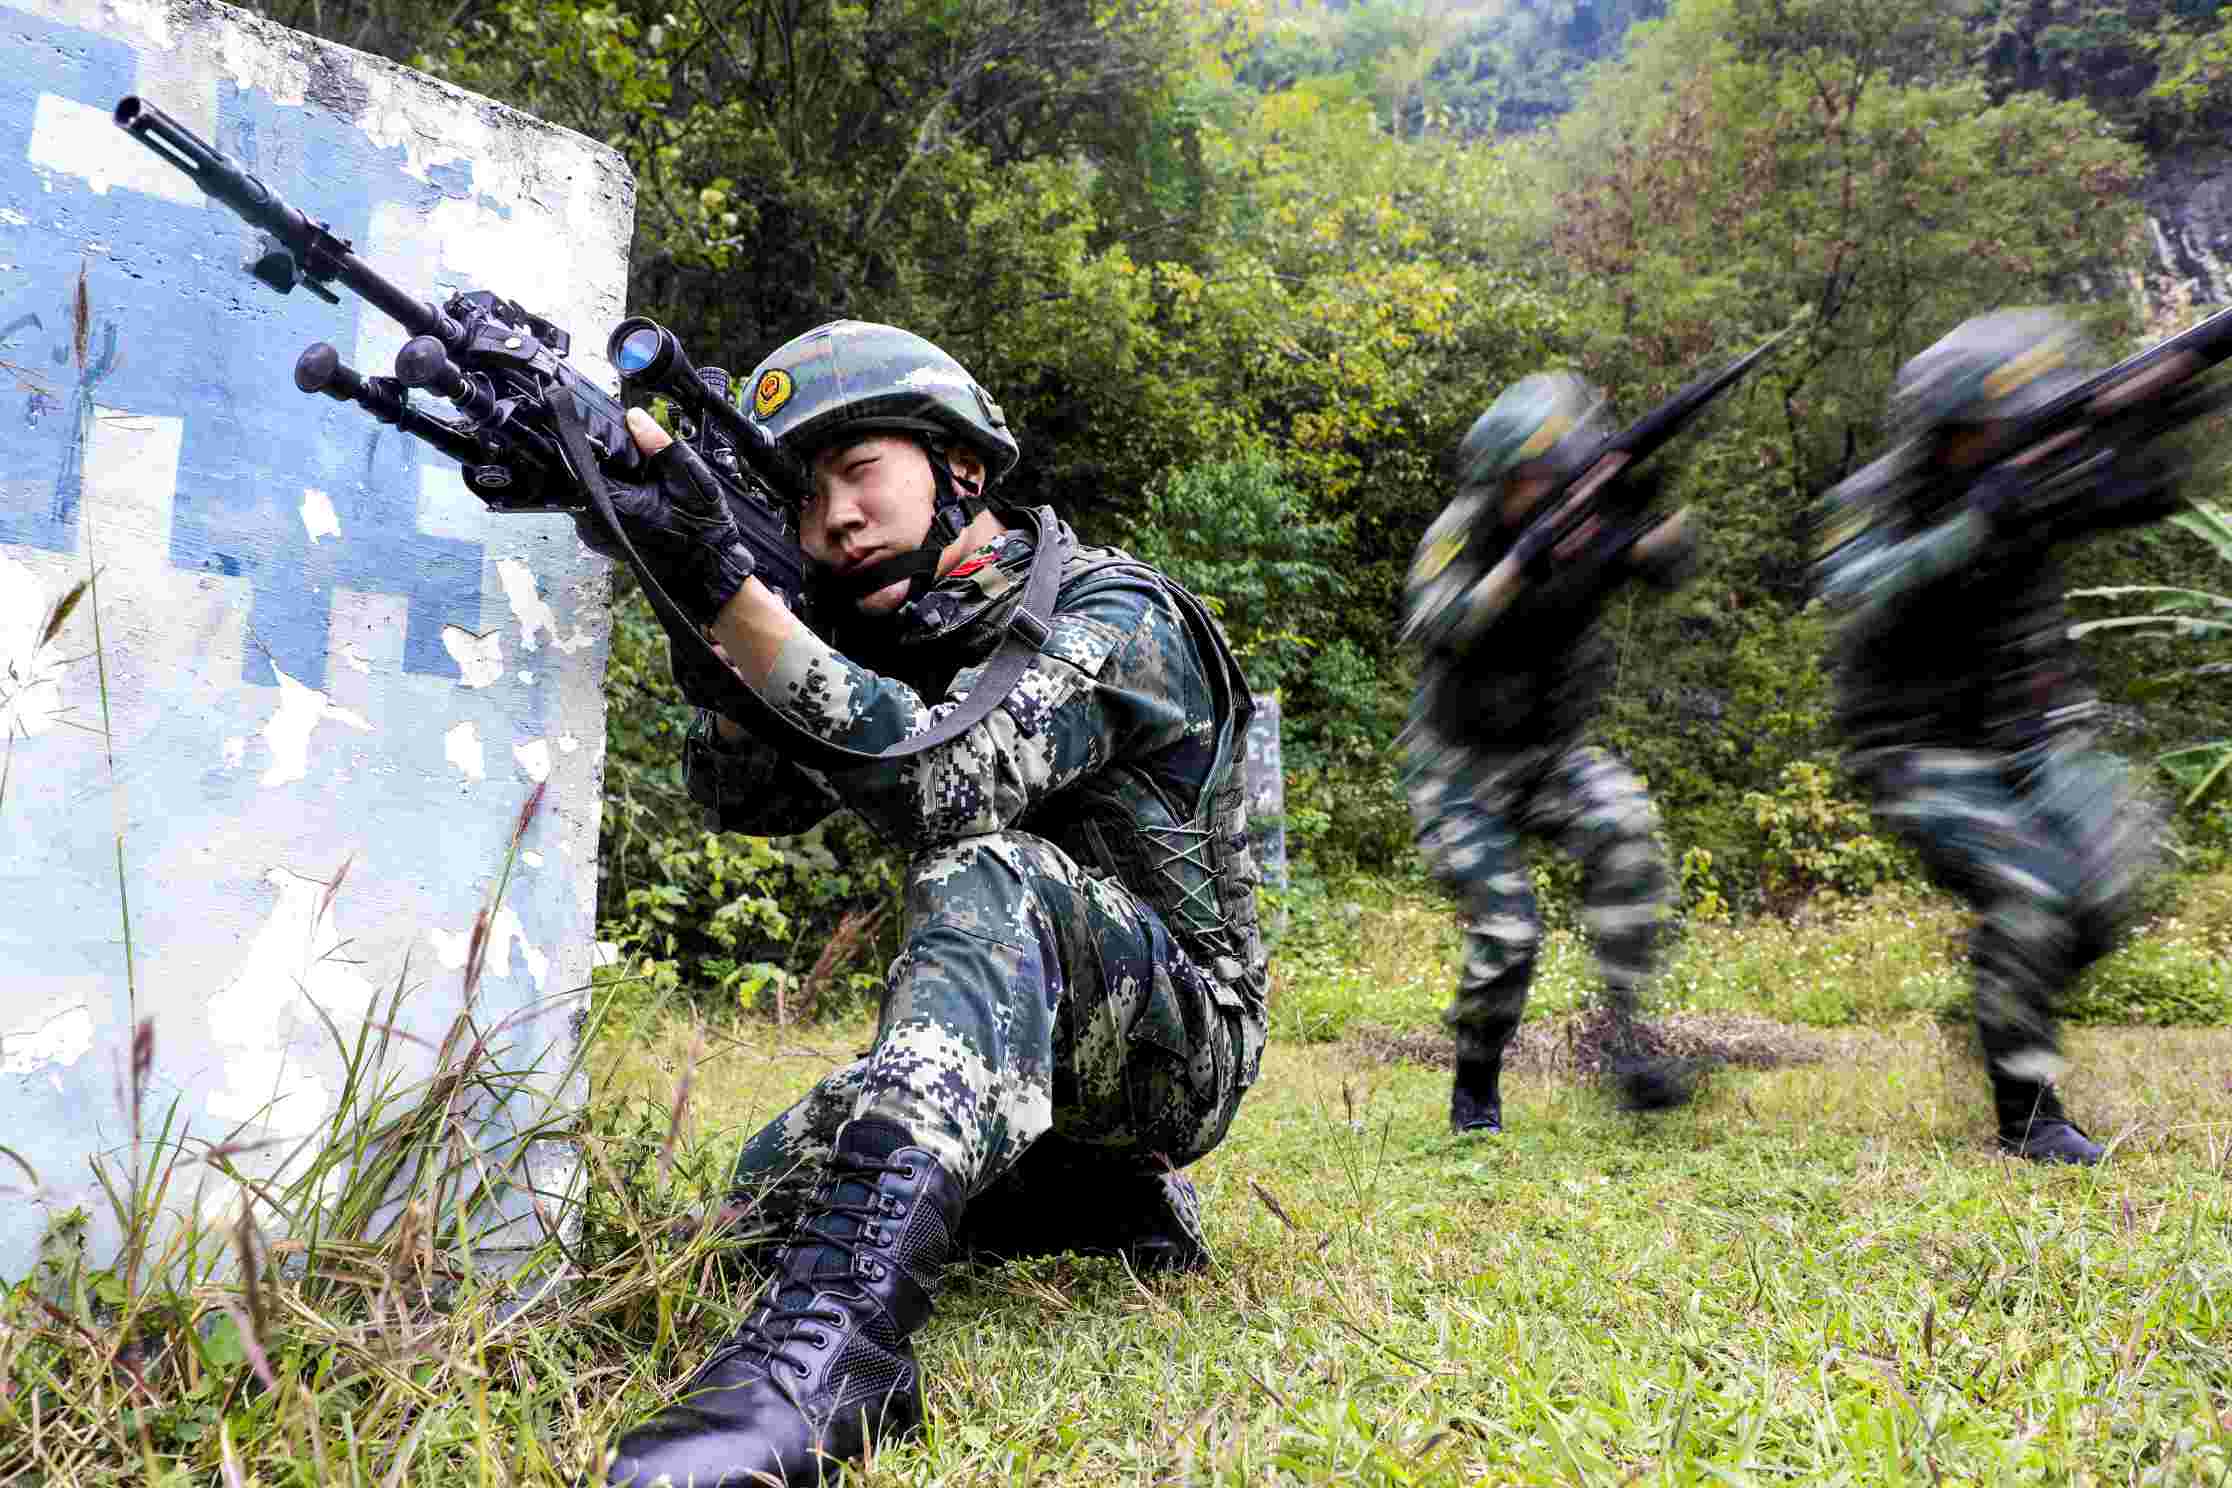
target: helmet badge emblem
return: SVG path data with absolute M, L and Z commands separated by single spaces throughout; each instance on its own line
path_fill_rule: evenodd
M 1987 398 L 1996 399 L 2006 396 L 2062 365 L 2066 359 L 2065 339 L 2057 337 L 2045 341 L 2010 360 L 1985 378 L 1981 389 Z
M 754 393 L 754 411 L 762 419 L 770 417 L 789 401 L 795 389 L 790 374 L 782 369 L 769 369 L 758 380 Z

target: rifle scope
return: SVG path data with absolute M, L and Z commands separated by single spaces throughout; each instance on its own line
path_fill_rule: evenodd
M 701 423 L 714 422 L 729 439 L 739 442 L 755 457 L 774 457 L 779 469 L 785 464 L 774 436 L 763 426 L 745 417 L 725 395 L 729 384 L 727 373 L 715 368 L 698 369 L 692 365 L 677 336 L 649 317 L 631 316 L 616 324 L 607 341 L 607 358 L 625 381 L 668 398 Z

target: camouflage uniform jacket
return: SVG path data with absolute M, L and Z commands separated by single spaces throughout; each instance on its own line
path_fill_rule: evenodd
M 1065 524 L 1059 538 L 1068 549 L 1047 642 L 1011 693 L 984 720 L 944 746 L 906 758 L 827 773 L 798 766 L 749 741 L 733 752 L 715 741 L 711 716 L 701 713 L 684 747 L 684 785 L 718 829 L 776 836 L 802 830 L 838 806 L 852 808 L 884 837 L 915 856 L 966 838 L 1014 829 L 1045 837 L 1082 865 L 1116 878 L 1156 910 L 1187 952 L 1245 1007 L 1251 1027 L 1248 1082 L 1260 1057 L 1267 976 L 1253 892 L 1257 876 L 1248 844 L 1241 758 L 1253 700 L 1222 634 L 1199 601 L 1160 573 L 1117 549 L 1079 546 Z M 807 634 L 784 649 L 765 694 L 805 727 L 851 749 L 877 751 L 924 731 L 968 693 L 1020 599 L 1034 544 L 1013 530 L 958 565 L 900 616 L 860 620 L 836 636 L 848 655 Z
M 2156 521 L 2181 501 L 2165 471 L 2127 462 L 2089 483 L 2081 499 L 1998 522 L 1909 464 L 1890 458 L 1857 473 L 1829 493 L 1818 581 L 1823 598 L 1846 614 L 1834 651 L 1837 723 L 1849 750 L 1934 747 L 2012 751 L 2030 748 L 2090 723 L 2098 705 L 2068 631 L 2063 572 L 2049 550 L 2059 542 L 2104 529 Z
M 1425 645 L 1414 717 L 1449 743 L 1495 754 L 1542 747 L 1557 752 L 1577 742 L 1596 712 L 1611 677 L 1612 649 L 1597 623 L 1606 597 L 1628 578 L 1641 578 L 1660 588 L 1674 588 L 1685 578 L 1694 560 L 1695 540 L 1688 536 L 1644 561 L 1631 548 L 1601 571 L 1572 582 L 1562 578 L 1523 589 L 1508 608 L 1482 624 L 1474 614 L 1477 586 L 1511 548 L 1519 533 L 1498 520 L 1490 494 L 1466 492 L 1436 518 L 1421 543 L 1405 584 L 1406 632 Z

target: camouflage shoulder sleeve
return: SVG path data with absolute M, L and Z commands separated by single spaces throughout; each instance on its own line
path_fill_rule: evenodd
M 1209 694 L 1189 640 L 1155 582 L 1143 577 L 1093 585 L 1083 594 L 1059 599 L 1047 643 L 1004 700 L 973 728 L 934 750 L 832 773 L 827 781 L 839 800 L 888 838 L 911 850 L 1011 827 L 1037 803 L 1112 759 L 1174 742 L 1194 726 L 1211 727 Z M 875 752 L 925 731 L 967 697 L 982 668 L 962 672 L 934 706 L 905 684 L 853 663 L 807 632 L 784 645 L 766 694 L 804 727 L 846 747 Z
M 1463 495 L 1443 510 L 1426 530 L 1405 579 L 1403 638 L 1430 651 L 1445 648 L 1485 628 L 1474 616 L 1475 591 L 1493 561 L 1475 537 L 1484 522 L 1494 520 L 1482 495 Z
M 761 836 L 782 836 L 805 831 L 837 808 L 838 803 L 818 778 L 749 738 L 733 749 L 718 740 L 714 715 L 701 708 L 686 735 L 682 755 L 683 784 L 688 796 L 706 810 L 709 829 Z

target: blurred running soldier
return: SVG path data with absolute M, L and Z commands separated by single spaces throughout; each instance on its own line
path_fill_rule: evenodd
M 1918 850 L 1933 878 L 1980 914 L 1971 942 L 1976 1026 L 1988 1068 L 2000 1147 L 2031 1161 L 2093 1165 L 2106 1154 L 2067 1114 L 2057 1088 L 2064 1066 L 2053 1017 L 2056 999 L 2127 927 L 2161 827 L 2121 762 L 2092 748 L 2097 703 L 2070 639 L 2055 545 L 2099 530 L 2155 522 L 2180 504 L 2172 465 L 2130 451 L 2047 481 L 2044 449 L 2008 449 L 2012 425 L 2095 371 L 2086 338 L 2058 312 L 2019 308 L 1971 319 L 1905 364 L 1895 379 L 1888 416 L 1896 447 L 1828 493 L 1818 574 L 1822 596 L 1844 615 L 1835 653 L 1836 711 L 1851 770 L 1870 793 L 1877 818 Z
M 1459 445 L 1457 497 L 1430 527 L 1409 570 L 1405 634 L 1424 647 L 1420 682 L 1404 737 L 1407 791 L 1422 854 L 1432 874 L 1457 895 L 1467 915 L 1464 965 L 1446 1020 L 1456 1040 L 1450 1123 L 1457 1133 L 1503 1130 L 1500 1078 L 1504 1051 L 1520 1024 L 1543 932 L 1520 837 L 1546 838 L 1580 860 L 1585 922 L 1605 982 L 1607 1007 L 1628 1034 L 1657 961 L 1670 884 L 1656 810 L 1639 778 L 1609 750 L 1581 742 L 1610 680 L 1612 651 L 1597 622 L 1607 596 L 1632 577 L 1672 589 L 1687 572 L 1695 548 L 1683 511 L 1661 519 L 1628 544 L 1602 544 L 1564 563 L 1551 558 L 1513 592 L 1490 578 L 1548 494 L 1568 481 L 1610 433 L 1604 395 L 1571 373 L 1539 373 L 1510 386 L 1478 419 Z M 1631 1088 L 1632 1104 L 1668 1104 Z

